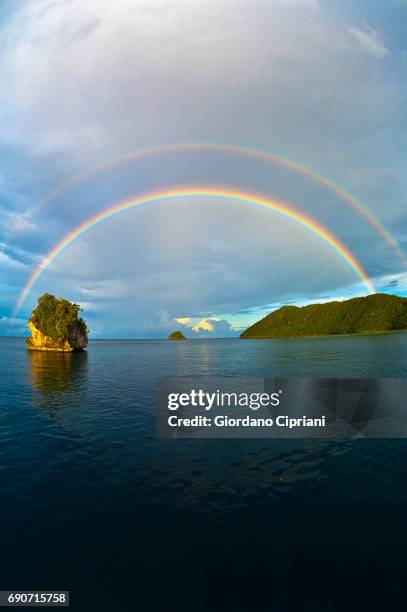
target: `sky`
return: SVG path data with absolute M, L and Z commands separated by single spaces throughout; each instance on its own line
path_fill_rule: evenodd
M 81 304 L 93 338 L 162 338 L 179 328 L 189 337 L 231 337 L 275 308 L 285 304 L 305 304 L 366 294 L 367 289 L 349 265 L 310 229 L 272 211 L 220 197 L 183 197 L 137 206 L 98 225 L 75 240 L 51 262 L 43 259 L 68 233 L 92 216 L 119 202 L 166 190 L 197 188 L 238 190 L 280 202 L 323 225 L 360 263 L 378 291 L 407 295 L 407 264 L 377 229 L 341 196 L 304 174 L 271 161 L 214 149 L 159 150 L 160 146 L 181 143 L 221 143 L 270 151 L 331 180 L 369 209 L 407 257 L 407 112 L 407 1 L 401 0 L 157 0 L 20 0 L 1 0 L 0 13 L 0 335 L 25 335 L 27 319 L 39 295 L 47 291 Z M 32 272 L 41 264 L 44 270 L 17 312 L 15 305 Z M 159 151 L 111 165 L 106 162 L 154 146 Z M 88 170 L 100 164 L 104 169 L 86 174 Z

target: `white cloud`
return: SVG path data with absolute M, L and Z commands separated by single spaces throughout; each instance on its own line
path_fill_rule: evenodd
M 175 320 L 176 322 L 182 324 L 180 325 L 188 326 L 191 322 L 192 324 L 192 318 L 190 317 L 177 317 Z
M 192 326 L 192 331 L 197 332 L 202 331 L 213 332 L 215 327 L 214 323 L 215 321 L 219 321 L 219 318 L 215 317 L 208 317 L 210 318 L 206 318 L 202 319 Z
M 390 52 L 386 45 L 382 34 L 378 31 L 368 27 L 361 28 L 354 26 L 350 26 L 347 31 L 350 37 L 366 52 L 374 57 L 381 59 L 389 55 Z
M 15 233 L 19 233 L 32 232 L 37 231 L 38 227 L 37 223 L 32 219 L 31 211 L 27 211 L 22 213 L 9 213 L 8 225 L 6 229 L 9 234 L 12 238 Z
M 381 277 L 374 279 L 378 291 L 392 292 L 396 293 L 400 292 L 405 293 L 407 290 L 407 272 L 400 272 L 402 273 L 385 275 Z
M 223 318 L 216 316 L 202 318 L 190 317 L 176 318 L 175 321 L 181 324 L 184 328 L 184 332 L 188 337 L 188 332 L 190 332 L 189 337 L 236 337 L 238 333 L 237 329 L 235 329 L 227 318 Z
M 8 246 L 4 243 L 0 245 L 0 269 L 4 271 L 5 269 L 13 271 L 27 271 L 27 265 L 17 258 L 23 253 L 16 252 L 7 252 Z

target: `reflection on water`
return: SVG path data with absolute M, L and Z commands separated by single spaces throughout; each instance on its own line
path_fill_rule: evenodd
M 59 407 L 63 404 L 69 403 L 69 392 L 75 392 L 76 388 L 78 384 L 83 384 L 87 377 L 87 366 L 88 356 L 86 351 L 69 353 L 61 352 L 41 351 L 27 350 L 29 373 L 29 379 L 33 389 L 36 393 L 36 405 L 42 408 L 52 408 Z

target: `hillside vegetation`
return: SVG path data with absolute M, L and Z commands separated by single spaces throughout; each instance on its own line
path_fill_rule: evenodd
M 170 340 L 186 340 L 186 338 L 182 332 L 178 330 L 173 332 L 168 336 L 169 341 Z
M 58 298 L 51 294 L 45 292 L 38 300 L 36 308 L 32 312 L 30 321 L 40 332 L 55 342 L 60 342 L 64 340 L 69 342 L 73 342 L 76 336 L 80 334 L 87 339 L 88 329 L 86 323 L 83 318 L 79 316 L 81 309 L 79 305 L 62 298 Z
M 304 336 L 350 334 L 392 331 L 407 329 L 407 299 L 387 294 L 376 294 L 360 298 L 354 298 L 341 302 L 336 301 L 327 303 L 310 305 L 305 307 L 285 306 L 273 312 L 248 328 L 239 336 L 243 338 L 278 338 Z

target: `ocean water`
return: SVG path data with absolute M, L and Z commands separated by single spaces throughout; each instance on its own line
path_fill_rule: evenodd
M 407 440 L 159 440 L 155 438 L 155 384 L 158 376 L 277 377 L 407 377 L 407 334 L 265 341 L 201 340 L 182 342 L 154 341 L 91 341 L 88 352 L 70 355 L 26 351 L 23 339 L 0 338 L 0 552 L 0 589 L 70 590 L 72 610 L 257 611 L 404 610 L 407 531 Z

